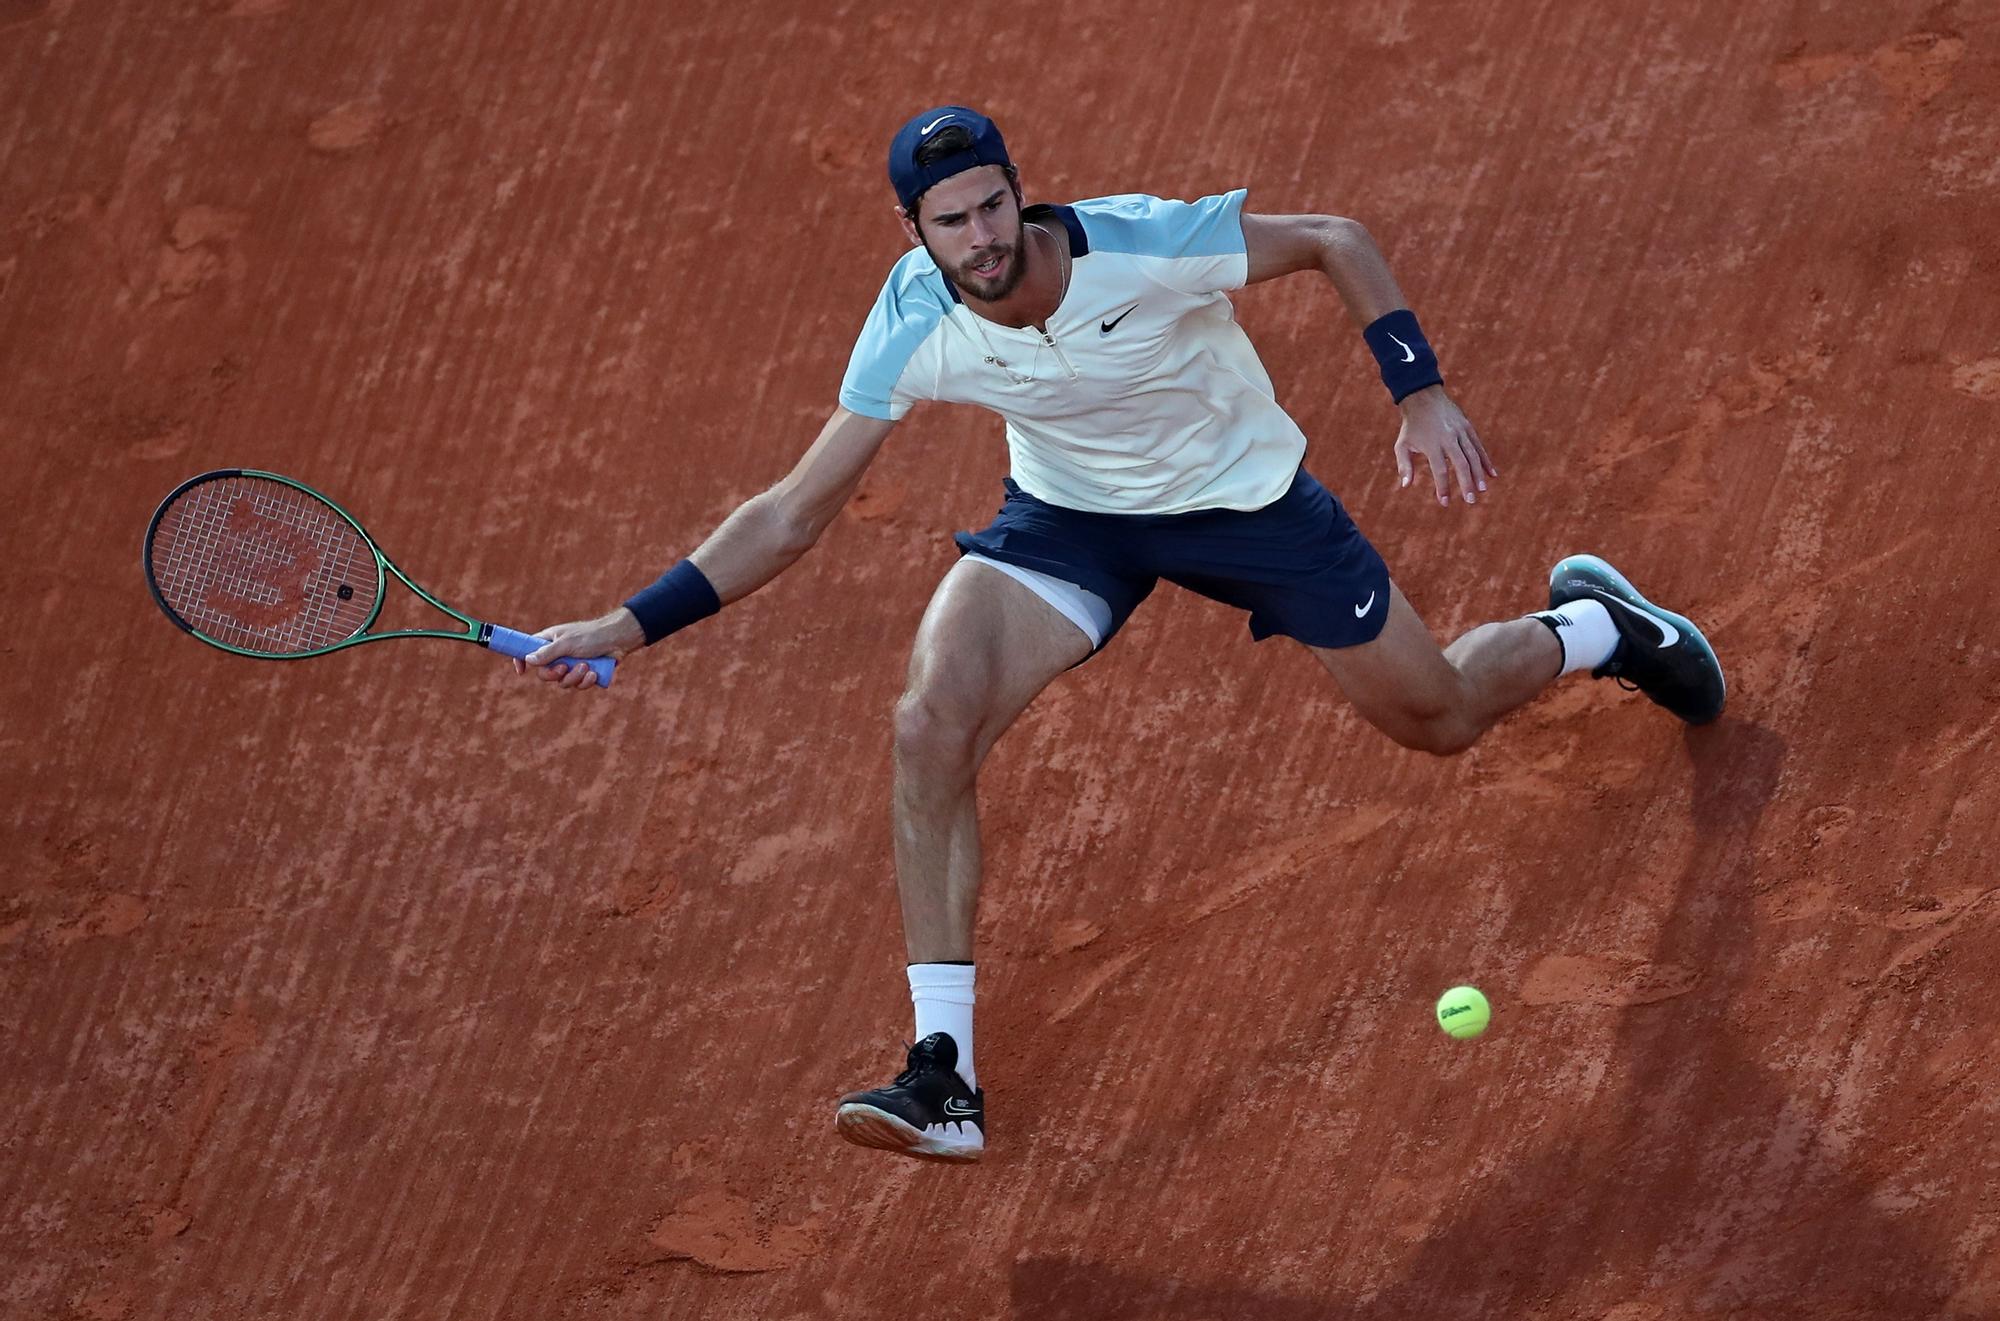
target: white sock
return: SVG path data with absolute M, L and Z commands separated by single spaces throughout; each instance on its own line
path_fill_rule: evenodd
M 935 1032 L 945 1032 L 951 1036 L 958 1052 L 957 1070 L 969 1087 L 977 1088 L 973 1051 L 974 966 L 970 963 L 916 963 L 906 968 L 916 1019 L 916 1038 L 920 1041 Z
M 1529 616 L 1549 626 L 1554 632 L 1563 650 L 1563 667 L 1560 673 L 1565 675 L 1580 670 L 1592 670 L 1605 663 L 1616 649 L 1620 639 L 1616 626 L 1606 607 L 1600 601 L 1585 599 L 1570 602 L 1554 610 L 1539 612 Z

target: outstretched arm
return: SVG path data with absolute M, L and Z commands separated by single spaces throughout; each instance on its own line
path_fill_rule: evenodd
M 1299 271 L 1319 270 L 1332 282 L 1357 329 L 1367 330 L 1390 313 L 1406 309 L 1404 297 L 1371 234 L 1355 220 L 1325 215 L 1275 216 L 1245 214 L 1242 219 L 1248 269 L 1246 283 L 1252 284 Z M 1402 486 L 1411 484 L 1414 454 L 1423 456 L 1430 470 L 1439 504 L 1449 504 L 1449 483 L 1454 476 L 1466 503 L 1476 503 L 1476 491 L 1486 490 L 1486 479 L 1498 475 L 1476 431 L 1439 383 L 1413 390 L 1398 401 L 1403 417 L 1394 451 Z
M 802 557 L 816 542 L 855 490 L 895 423 L 836 408 L 809 449 L 780 482 L 744 502 L 688 557 L 723 605 L 750 595 Z M 560 656 L 623 656 L 647 644 L 645 632 L 631 609 L 622 605 L 599 617 L 555 625 L 537 632 L 549 643 L 516 666 L 519 672 L 535 666 L 538 676 L 570 689 L 595 685 L 595 675 L 585 666 L 565 667 L 549 663 Z
M 710 581 L 722 603 L 727 605 L 761 588 L 810 550 L 852 495 L 895 423 L 836 408 L 811 446 L 782 480 L 739 506 L 689 557 Z

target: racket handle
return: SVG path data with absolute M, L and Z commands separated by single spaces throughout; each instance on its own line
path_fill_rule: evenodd
M 493 624 L 485 644 L 492 650 L 510 658 L 523 659 L 544 646 L 548 640 Z M 583 659 L 564 657 L 553 663 L 572 665 L 581 664 L 587 665 L 596 673 L 598 685 L 607 688 L 611 685 L 616 662 L 609 658 L 597 658 Z

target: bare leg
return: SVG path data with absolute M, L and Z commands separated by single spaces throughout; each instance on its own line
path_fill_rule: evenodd
M 1465 749 L 1504 715 L 1531 700 L 1561 672 L 1562 649 L 1552 630 L 1537 620 L 1523 619 L 1480 625 L 1441 650 L 1406 598 L 1392 585 L 1388 621 L 1381 636 L 1368 644 L 1342 649 L 1311 648 L 1363 716 L 1400 745 L 1445 756 Z
M 975 774 L 998 739 L 1047 683 L 1090 654 L 1090 640 L 1070 621 L 1016 580 L 984 564 L 961 560 L 942 581 L 918 630 L 906 691 L 896 712 L 894 814 L 896 871 L 910 962 L 970 961 L 982 860 L 975 792 Z

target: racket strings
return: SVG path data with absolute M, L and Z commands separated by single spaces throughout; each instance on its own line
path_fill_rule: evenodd
M 285 483 L 233 475 L 189 487 L 162 513 L 149 548 L 149 571 L 164 603 L 188 626 L 226 645 L 271 656 L 311 652 L 352 636 L 369 623 L 381 588 L 373 549 L 352 524 L 325 502 Z

